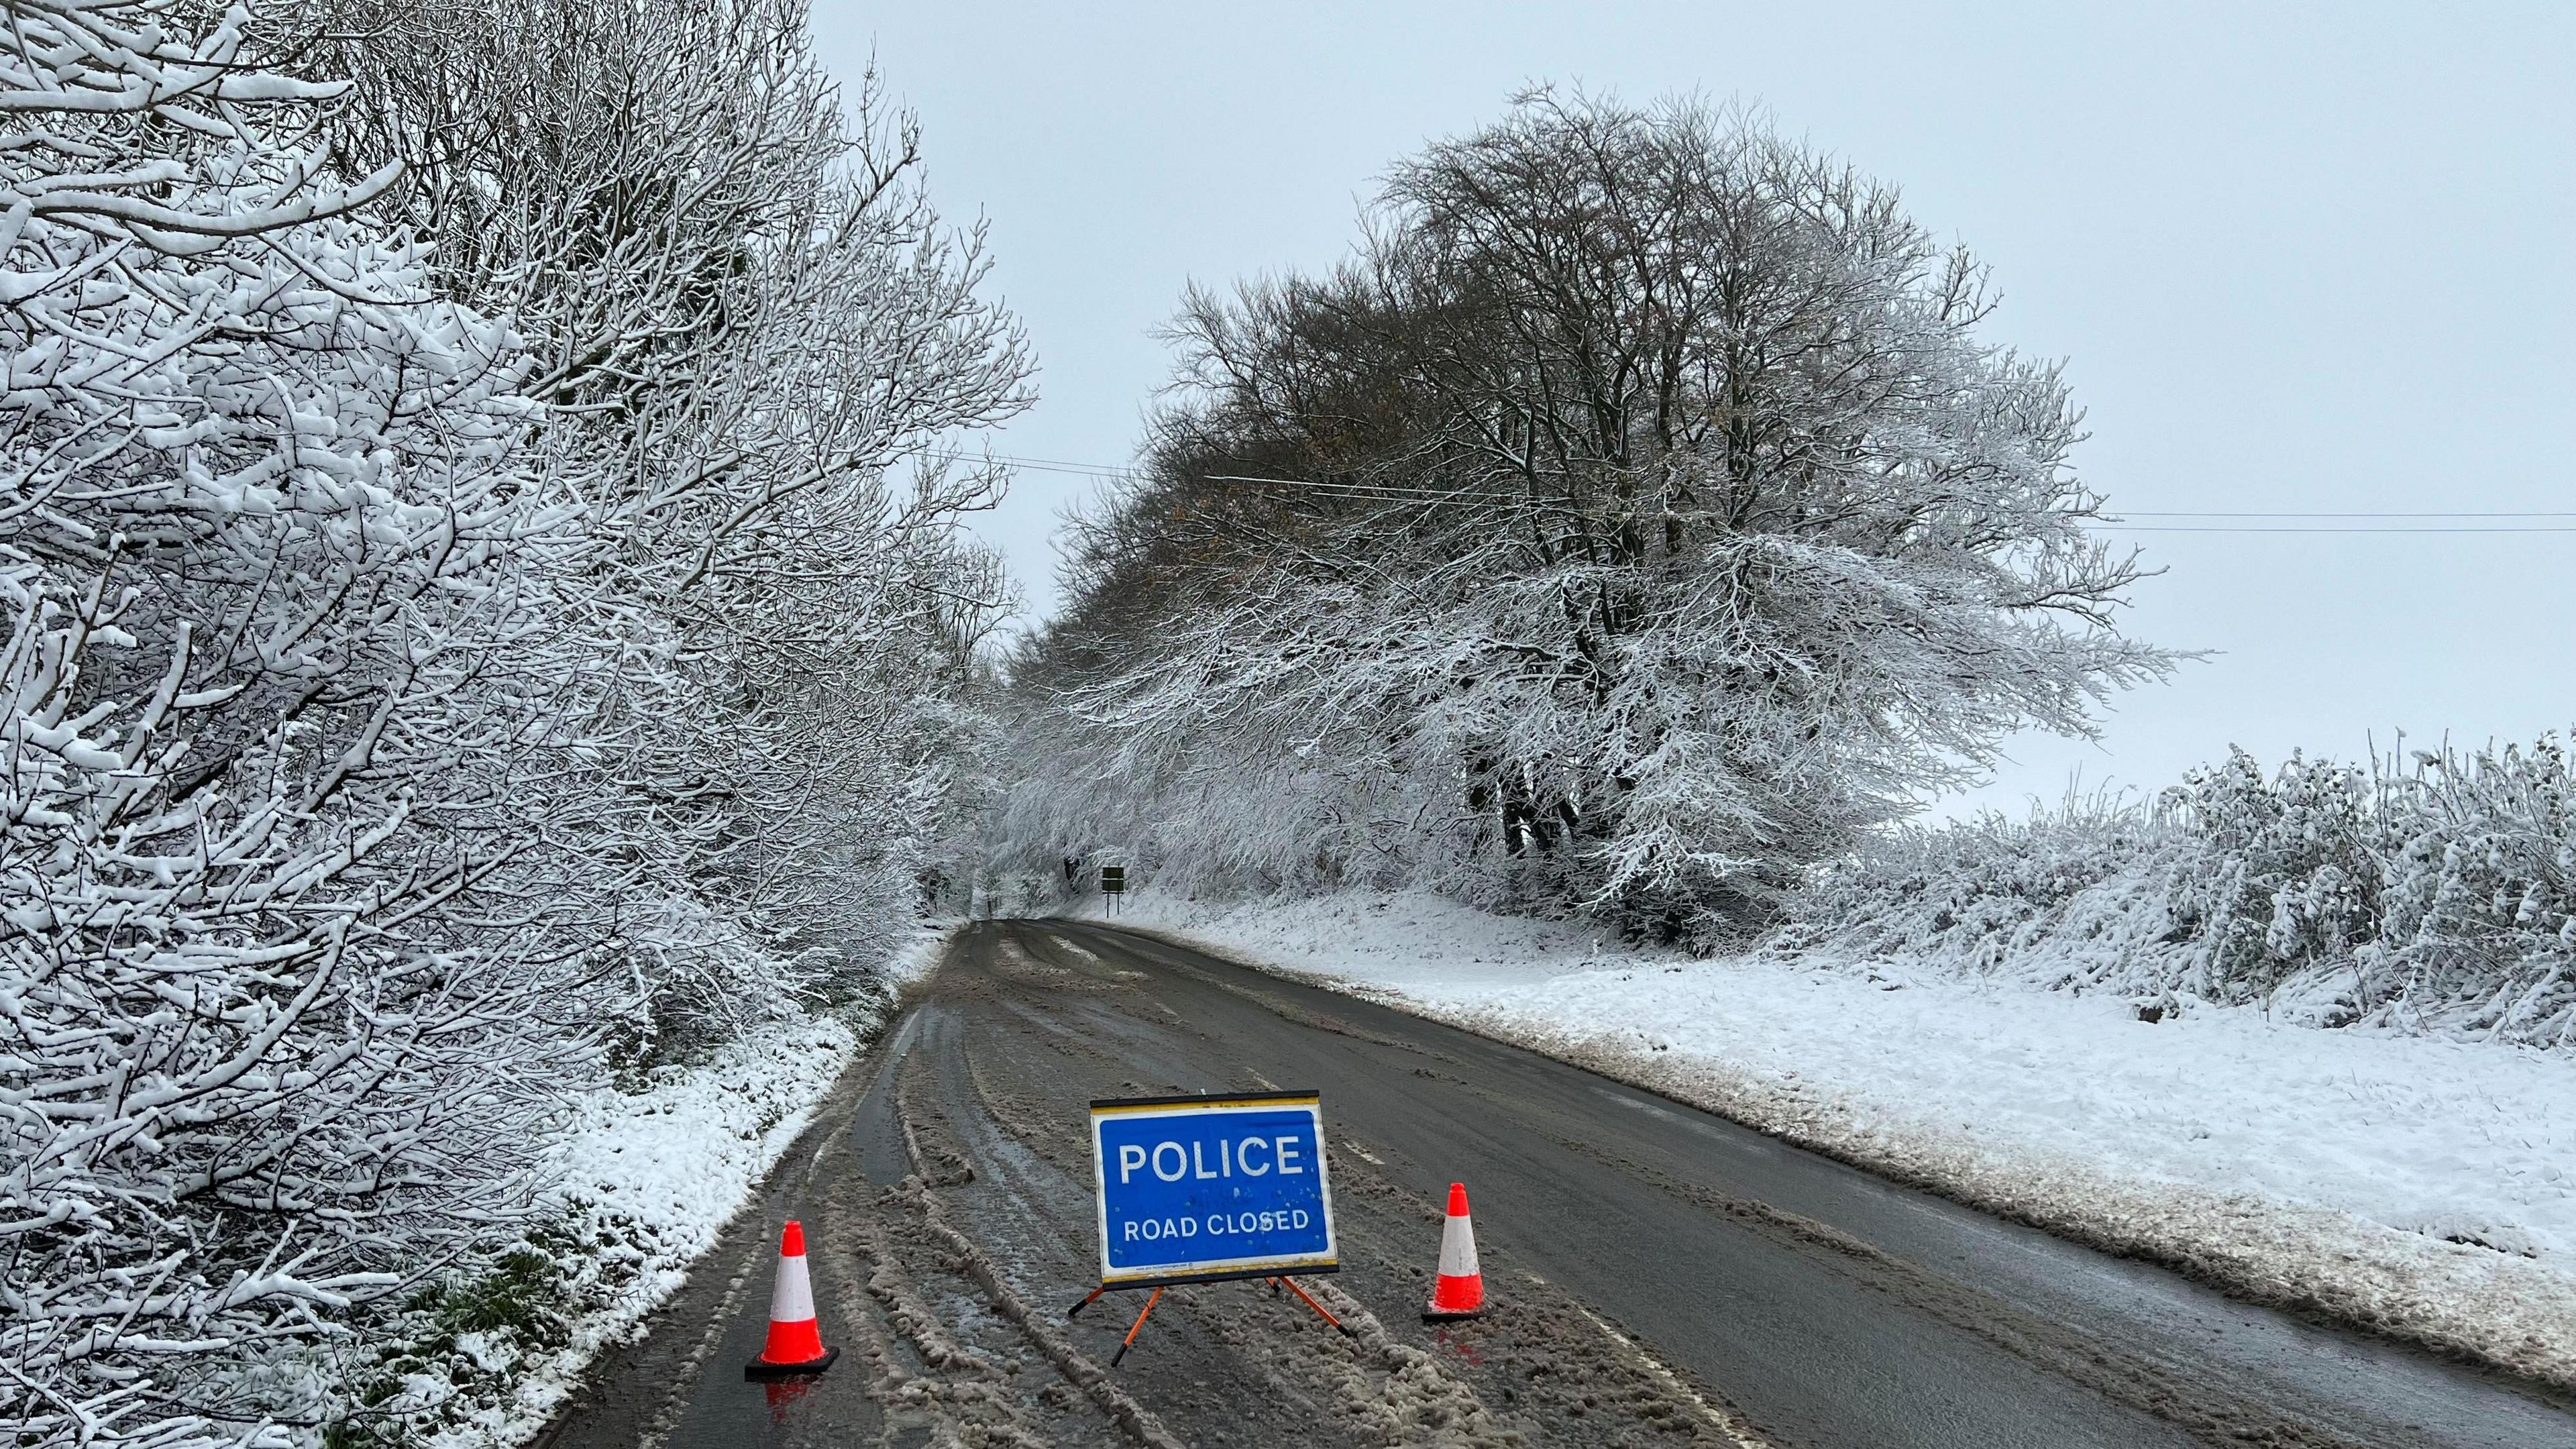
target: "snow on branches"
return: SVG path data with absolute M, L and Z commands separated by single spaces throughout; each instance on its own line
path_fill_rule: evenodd
M 522 1163 L 548 1060 L 566 1051 L 528 995 L 539 979 L 436 928 L 437 915 L 485 866 L 442 840 L 437 768 L 475 745 L 458 735 L 455 702 L 519 628 L 509 546 L 546 524 L 518 502 L 512 458 L 525 430 L 505 329 L 428 296 L 418 255 L 349 221 L 388 178 L 334 187 L 315 127 L 332 93 L 247 64 L 242 10 L 192 39 L 159 6 L 63 2 L 14 6 L 4 101 L 19 129 L 6 154 L 7 421 L 0 466 L 1 692 L 0 1110 L 7 1124 L 0 1360 L 21 1430 L 45 1438 L 237 1436 L 243 1361 L 315 1333 L 325 1317 L 502 1204 L 475 1201 Z
M 1041 858 L 1122 838 L 1189 875 L 1305 883 L 1348 875 L 1433 881 L 1476 897 L 1595 912 L 1664 937 L 1700 935 L 1758 915 L 1802 870 L 1975 770 L 2007 733 L 2032 724 L 2081 735 L 2107 693 L 2165 671 L 2167 655 L 2117 635 L 2110 615 L 2139 570 L 2085 531 L 2098 502 L 2070 470 L 2079 421 L 2058 371 L 1984 340 L 1984 273 L 1905 216 L 1892 192 L 1746 119 L 1680 103 L 1647 110 L 1537 93 L 1500 123 L 1397 165 L 1354 259 L 1332 273 L 1192 297 L 1177 327 L 1185 388 L 1152 442 L 1146 479 L 1085 524 L 1071 611 L 1021 673 L 1056 705 L 1046 757 L 1076 761 L 1021 790 L 1009 829 Z
M 220 11 L 162 0 L 15 0 L 0 51 L 0 294 L 9 380 L 0 445 L 0 1415 L 36 1441 L 165 1445 L 305 1441 L 352 1406 L 321 1345 L 350 1336 L 367 1301 L 505 1244 L 565 1095 L 611 1061 L 703 1048 L 840 975 L 855 980 L 919 902 L 917 880 L 956 807 L 939 749 L 974 732 L 957 701 L 1001 588 L 956 521 L 999 491 L 998 473 L 942 462 L 946 437 L 1024 406 L 1027 363 L 1015 322 L 980 298 L 980 239 L 943 229 L 920 187 L 909 127 L 866 113 L 854 135 L 806 51 L 801 6 L 628 3 Z
M 611 855 L 627 867 L 616 892 L 584 908 L 602 922 L 638 896 L 721 901 L 724 920 L 765 950 L 831 952 L 835 940 L 889 939 L 909 911 L 950 794 L 946 762 L 972 730 L 949 705 L 1006 599 L 997 561 L 962 536 L 958 518 L 1000 496 L 998 469 L 955 461 L 949 440 L 1027 406 L 1028 351 L 1015 320 L 979 294 L 987 266 L 980 232 L 947 229 L 929 202 L 911 121 L 888 110 L 872 75 L 852 99 L 855 125 L 810 61 L 800 0 L 542 0 L 485 7 L 470 27 L 397 6 L 351 6 L 368 41 L 340 57 L 360 96 L 341 130 L 354 174 L 394 160 L 407 166 L 395 205 L 437 248 L 442 285 L 519 323 L 538 362 L 526 390 L 547 406 L 545 490 L 582 508 L 603 549 L 562 595 L 561 618 L 595 645 L 564 686 L 590 726 L 583 781 L 555 790 L 554 833 L 583 858 Z M 705 950 L 665 939 L 649 954 L 669 968 L 679 1016 L 698 1016 L 745 992 Z

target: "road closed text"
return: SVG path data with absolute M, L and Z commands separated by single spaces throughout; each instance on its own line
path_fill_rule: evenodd
M 1204 1231 L 1211 1239 L 1226 1236 L 1302 1231 L 1310 1226 L 1314 1218 L 1303 1208 L 1240 1213 L 1210 1213 L 1204 1218 Z M 1122 1225 L 1124 1238 L 1130 1242 L 1153 1242 L 1165 1239 L 1189 1239 L 1200 1234 L 1202 1219 L 1187 1217 L 1158 1219 L 1127 1219 Z

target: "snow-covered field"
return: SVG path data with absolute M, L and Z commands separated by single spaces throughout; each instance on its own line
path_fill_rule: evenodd
M 2205 1008 L 2155 1025 L 2135 1019 L 2127 1002 L 1818 960 L 1692 959 L 1633 951 L 1566 927 L 1484 914 L 1430 896 L 1366 894 L 1252 904 L 1211 904 L 1159 898 L 1135 895 L 1131 920 L 1604 1070 L 1843 1158 L 2102 1246 L 2174 1263 L 2258 1301 L 2305 1305 L 2576 1386 L 2576 1061 L 2515 1047 L 2274 1024 L 2252 1009 Z
M 622 1339 L 684 1282 L 691 1264 L 706 1251 L 807 1123 L 861 1041 L 852 1023 L 820 1015 L 777 1022 L 731 1045 L 708 1062 L 664 1073 L 640 1094 L 604 1088 L 581 1103 L 553 1163 L 547 1197 L 582 1241 L 614 1243 L 611 1262 L 581 1266 L 576 1279 L 596 1273 L 616 1283 L 605 1302 L 577 1319 L 567 1345 L 530 1363 L 513 1363 L 509 1344 L 463 1344 L 507 1385 L 507 1397 L 476 1404 L 426 1441 L 436 1449 L 494 1449 L 522 1442 L 540 1429 L 601 1351 Z M 888 984 L 898 990 L 929 971 L 950 932 L 926 931 L 887 968 Z

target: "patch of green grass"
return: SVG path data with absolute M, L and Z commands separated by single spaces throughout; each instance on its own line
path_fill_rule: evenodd
M 410 1375 L 425 1375 L 463 1385 L 491 1377 L 459 1343 L 467 1335 L 483 1335 L 516 1348 L 520 1360 L 567 1344 L 580 1293 L 562 1265 L 578 1245 L 566 1225 L 546 1223 L 479 1273 L 451 1273 L 423 1287 L 406 1301 L 386 1337 L 387 1350 L 368 1373 L 350 1382 L 350 1410 L 324 1429 L 322 1449 L 386 1449 L 413 1441 L 420 1426 L 391 1407 Z
M 468 1333 L 499 1334 L 529 1348 L 556 1348 L 568 1339 L 568 1329 L 560 1310 L 563 1273 L 553 1257 L 531 1246 L 514 1249 L 500 1258 L 491 1271 L 474 1280 L 452 1280 L 436 1288 L 429 1310 L 438 1335 L 451 1348 L 458 1337 Z

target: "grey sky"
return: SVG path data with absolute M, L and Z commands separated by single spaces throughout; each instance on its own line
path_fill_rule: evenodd
M 2576 297 L 2576 7 L 2483 8 L 2464 15 L 2382 8 L 2007 7 L 1700 5 L 860 5 L 819 0 L 815 21 L 827 64 L 854 79 L 871 55 L 922 120 L 935 195 L 952 216 L 990 220 L 998 290 L 1026 319 L 1040 356 L 1042 403 L 998 446 L 1025 457 L 1124 464 L 1168 358 L 1151 334 L 1189 281 L 1329 264 L 1349 243 L 1358 201 L 1394 157 L 1495 116 L 1524 82 L 1556 79 L 1643 100 L 1682 89 L 1762 103 L 1780 125 L 1903 187 L 1917 216 L 1990 262 L 2005 298 L 1995 335 L 2031 352 L 2064 357 L 2094 434 L 2078 461 L 2119 510 L 2576 510 L 2569 446 Z M 2024 738 L 1979 804 L 2057 794 L 2071 774 L 2153 789 L 2239 741 L 2270 763 L 2295 746 L 2349 757 L 2401 727 L 2417 742 L 2528 738 L 2576 719 L 2568 669 L 2576 531 L 2437 535 L 2135 534 L 2164 575 L 2140 587 L 2127 627 L 2160 643 L 2220 653 L 2118 703 L 2101 746 Z M 1083 479 L 1031 471 L 990 525 L 1040 614 L 1053 604 L 1051 533 Z

